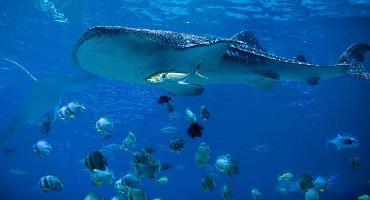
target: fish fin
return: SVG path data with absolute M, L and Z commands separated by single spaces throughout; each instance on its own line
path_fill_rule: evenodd
M 197 64 L 194 70 L 194 74 L 200 77 L 208 80 L 209 78 L 205 76 L 200 73 L 200 68 L 202 64 L 203 63 L 198 63 L 200 64 Z
M 366 71 L 364 65 L 363 66 L 364 57 L 366 52 L 370 51 L 370 45 L 363 43 L 356 43 L 354 44 L 353 44 L 345 50 L 342 54 L 339 59 L 339 64 L 348 64 L 349 66 L 347 69 L 347 75 L 355 79 L 370 80 L 370 73 Z
M 237 40 L 245 43 L 249 46 L 254 48 L 262 50 L 262 48 L 259 42 L 255 36 L 253 32 L 245 30 L 236 34 L 229 39 L 233 40 Z
M 201 95 L 204 91 L 204 87 L 199 85 L 197 85 L 189 84 L 183 81 L 181 81 L 177 83 L 169 83 L 161 85 L 161 88 L 165 90 L 171 94 L 175 95 L 184 96 L 196 96 Z
M 269 78 L 263 78 L 264 77 L 260 78 L 250 79 L 244 81 L 244 85 L 245 84 L 256 87 L 263 90 L 268 91 L 272 91 L 276 85 L 278 83 L 274 80 Z

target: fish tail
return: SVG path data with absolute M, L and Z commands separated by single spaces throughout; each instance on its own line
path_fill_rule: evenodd
M 348 76 L 349 76 L 355 79 L 370 80 L 370 73 L 366 71 L 366 70 L 363 64 L 366 52 L 370 51 L 370 45 L 369 45 L 365 43 L 357 43 L 353 44 L 345 50 L 342 54 L 339 59 L 339 64 L 345 64 L 349 65 L 346 71 Z

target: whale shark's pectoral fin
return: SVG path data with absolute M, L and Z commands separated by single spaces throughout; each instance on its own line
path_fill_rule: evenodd
M 244 81 L 244 84 L 252 86 L 266 91 L 272 91 L 276 85 L 277 83 L 277 81 L 269 78 L 261 77 L 257 77 L 259 78 L 248 79 Z
M 186 82 L 181 81 L 177 83 L 176 82 L 163 84 L 161 86 L 162 89 L 165 90 L 171 94 L 181 96 L 196 96 L 201 95 L 204 91 L 204 87 L 199 85 L 195 85 L 186 83 Z

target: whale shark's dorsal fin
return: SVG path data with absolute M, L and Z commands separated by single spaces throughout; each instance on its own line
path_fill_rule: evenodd
M 229 39 L 233 40 L 237 40 L 245 43 L 249 46 L 254 48 L 262 50 L 262 48 L 259 42 L 255 36 L 253 32 L 245 30 L 236 34 Z

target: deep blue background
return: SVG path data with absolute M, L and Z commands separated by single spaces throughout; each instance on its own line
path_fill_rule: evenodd
M 370 103 L 370 83 L 340 77 L 322 81 L 318 86 L 312 87 L 303 83 L 283 82 L 271 93 L 245 86 L 231 85 L 207 87 L 204 95 L 197 97 L 174 97 L 174 104 L 179 117 L 171 120 L 165 109 L 156 103 L 157 97 L 166 93 L 154 87 L 129 84 L 112 80 L 101 79 L 92 88 L 63 97 L 63 104 L 75 99 L 87 107 L 86 112 L 77 118 L 66 122 L 56 121 L 49 137 L 42 136 L 36 126 L 29 125 L 8 144 L 17 149 L 15 154 L 0 154 L 0 199 L 8 200 L 37 199 L 82 199 L 90 191 L 98 192 L 108 199 L 115 195 L 113 185 L 107 185 L 97 188 L 90 183 L 88 174 L 80 162 L 88 153 L 109 143 L 120 143 L 130 129 L 135 131 L 139 147 L 165 145 L 173 135 L 162 135 L 159 130 L 167 125 L 176 126 L 179 131 L 175 135 L 186 139 L 186 150 L 178 156 L 159 149 L 155 156 L 164 161 L 172 162 L 175 166 L 182 165 L 184 169 L 173 169 L 163 174 L 169 177 L 170 183 L 166 185 L 157 185 L 147 179 L 142 182 L 151 199 L 158 196 L 167 199 L 221 199 L 220 188 L 229 180 L 223 174 L 217 173 L 217 192 L 203 193 L 200 188 L 200 179 L 207 173 L 195 166 L 194 153 L 200 142 L 209 143 L 214 160 L 219 154 L 230 153 L 240 161 L 241 173 L 231 179 L 234 189 L 235 199 L 248 199 L 251 187 L 257 187 L 267 199 L 282 199 L 275 189 L 277 183 L 276 174 L 290 170 L 297 176 L 306 171 L 315 176 L 338 175 L 338 180 L 330 190 L 321 194 L 321 199 L 356 199 L 358 195 L 370 192 Z M 22 64 L 39 79 L 50 75 L 82 73 L 78 66 L 71 60 L 71 50 L 81 34 L 92 25 L 120 25 L 132 27 L 162 29 L 196 34 L 229 37 L 244 29 L 253 31 L 259 39 L 262 46 L 270 52 L 291 58 L 303 53 L 310 62 L 324 64 L 335 64 L 340 54 L 352 43 L 361 41 L 370 43 L 370 7 L 368 1 L 309 1 L 278 3 L 274 1 L 253 1 L 246 3 L 239 1 L 108 1 L 50 1 L 6 0 L 0 2 L 0 116 L 0 131 L 11 120 L 21 104 L 32 84 L 32 80 L 16 66 L 1 58 L 9 58 Z M 201 105 L 207 105 L 212 113 L 210 121 L 204 123 L 205 129 L 204 137 L 194 140 L 187 137 L 184 110 L 188 107 L 198 114 Z M 325 145 L 327 139 L 341 132 L 356 135 L 360 140 L 360 149 L 338 151 L 332 146 Z M 124 152 L 116 152 L 108 156 L 109 166 L 115 173 L 117 179 L 130 171 L 131 154 Z M 45 194 L 37 188 L 39 178 L 47 174 L 56 174 L 64 180 L 65 187 L 62 192 Z M 110 141 L 101 141 L 94 127 L 95 121 L 102 116 L 109 116 L 114 119 L 117 131 Z M 38 139 L 47 139 L 55 148 L 50 156 L 41 158 L 32 155 L 31 148 Z M 353 155 L 361 157 L 361 169 L 353 170 L 349 167 L 348 158 Z M 270 153 L 257 153 L 250 149 L 259 144 L 267 144 L 273 147 Z M 27 171 L 27 175 L 17 176 L 7 170 L 17 168 Z M 369 55 L 364 64 L 370 66 Z M 302 194 L 296 198 L 304 199 Z

